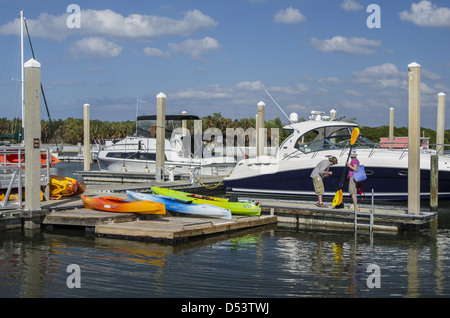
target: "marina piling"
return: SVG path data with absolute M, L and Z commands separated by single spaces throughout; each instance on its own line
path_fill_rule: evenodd
M 265 118 L 265 103 L 261 101 L 260 101 L 257 106 L 258 114 L 256 118 L 257 134 L 257 156 L 264 155 L 265 136 L 265 124 L 264 126 Z
M 157 124 L 156 131 L 156 180 L 161 182 L 164 181 L 165 156 L 165 111 L 166 95 L 161 92 L 157 96 L 157 115 L 156 126 Z
M 40 94 L 41 72 L 41 64 L 33 59 L 31 59 L 24 64 L 25 72 L 25 118 L 24 122 L 25 132 L 25 138 L 24 138 L 26 158 L 25 171 L 25 190 L 26 194 L 25 203 L 25 210 L 27 214 L 24 225 L 28 229 L 33 229 L 40 228 L 40 219 L 37 213 L 41 210 L 40 199 L 40 171 L 41 157 L 40 147 L 41 129 Z
M 394 134 L 394 108 L 391 107 L 390 110 L 389 131 L 389 149 L 392 150 L 393 150 Z
M 408 65 L 408 88 L 409 92 L 408 97 L 409 110 L 408 115 L 408 184 L 408 213 L 418 215 L 420 214 L 420 65 L 414 62 Z
M 438 208 L 438 164 L 439 156 L 437 155 L 433 155 L 431 156 L 430 177 L 430 211 L 436 212 Z
M 84 171 L 90 171 L 90 152 L 90 105 L 88 104 L 84 104 L 83 108 L 84 112 Z
M 437 155 L 443 155 L 444 153 L 444 146 L 445 118 L 445 102 L 446 94 L 442 92 L 438 94 L 438 100 L 437 121 L 436 142 L 437 146 L 436 147 L 436 151 Z

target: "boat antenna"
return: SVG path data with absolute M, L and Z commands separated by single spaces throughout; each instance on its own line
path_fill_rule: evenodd
M 292 125 L 295 124 L 292 121 L 283 110 L 279 105 L 273 98 L 265 88 L 265 90 L 266 94 L 268 95 L 281 111 L 286 117 Z M 296 129 L 293 125 L 293 128 L 298 132 L 299 132 L 298 129 Z

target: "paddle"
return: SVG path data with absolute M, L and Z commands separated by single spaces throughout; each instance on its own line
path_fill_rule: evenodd
M 340 182 L 338 191 L 336 193 L 332 202 L 332 206 L 337 206 L 341 204 L 343 199 L 343 193 L 342 189 L 347 166 L 345 163 L 343 173 L 341 177 L 341 181 Z M 352 132 L 350 142 L 350 148 L 348 156 L 346 162 L 347 163 L 350 157 L 353 145 L 354 145 L 359 135 L 359 129 L 357 126 Z

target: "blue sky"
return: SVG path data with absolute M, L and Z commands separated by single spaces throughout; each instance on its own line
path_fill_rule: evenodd
M 339 115 L 356 118 L 359 124 L 373 126 L 388 124 L 390 106 L 395 108 L 395 126 L 407 126 L 408 90 L 408 64 L 415 62 L 421 64 L 421 125 L 428 128 L 436 129 L 437 93 L 450 94 L 450 2 L 442 0 L 290 0 L 260 0 L 98 1 L 75 1 L 0 0 L 0 95 L 0 117 L 12 118 L 20 113 L 20 72 L 18 8 L 24 10 L 37 60 L 42 64 L 42 81 L 52 118 L 83 117 L 83 103 L 91 104 L 91 118 L 111 121 L 134 120 L 136 113 L 136 101 L 139 97 L 139 114 L 154 114 L 156 110 L 156 95 L 161 92 L 167 95 L 166 114 L 178 114 L 185 110 L 191 114 L 206 116 L 216 112 L 233 119 L 250 117 L 256 114 L 258 101 L 266 102 L 266 119 L 278 117 L 287 122 L 283 114 L 265 92 L 267 90 L 288 115 L 293 112 L 306 119 L 312 110 L 321 110 L 327 113 L 334 107 Z M 68 26 L 68 18 L 74 11 L 66 12 L 70 3 L 80 7 L 80 28 Z M 379 18 L 380 28 L 370 28 L 366 21 L 375 11 L 366 12 L 370 4 L 379 5 Z M 26 45 L 25 61 L 32 57 Z M 69 25 L 73 26 L 77 20 L 69 19 Z M 446 120 L 446 129 L 450 129 L 450 120 Z M 48 119 L 44 110 L 41 117 Z

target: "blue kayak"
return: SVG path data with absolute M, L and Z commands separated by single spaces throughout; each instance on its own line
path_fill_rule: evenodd
M 169 211 L 193 215 L 200 217 L 205 217 L 220 218 L 230 220 L 232 219 L 231 211 L 227 209 L 220 207 L 212 205 L 206 204 L 196 204 L 191 201 L 193 200 L 182 200 L 165 196 L 145 193 L 136 192 L 128 190 L 126 192 L 128 199 L 135 201 L 150 201 L 164 203 L 167 211 Z

